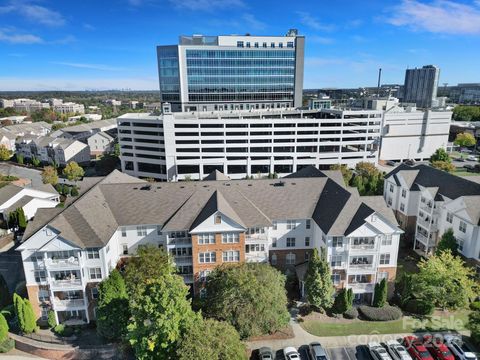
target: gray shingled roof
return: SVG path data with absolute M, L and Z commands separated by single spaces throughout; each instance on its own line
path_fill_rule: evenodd
M 192 229 L 217 211 L 221 212 L 245 228 L 257 226 L 270 226 L 273 220 L 312 218 L 326 234 L 343 235 L 363 224 L 366 217 L 375 211 L 380 211 L 381 215 L 396 224 L 392 210 L 385 206 L 376 206 L 384 202 L 382 197 L 367 197 L 365 202 L 359 197 L 327 177 L 293 178 L 285 179 L 241 180 L 197 182 L 147 183 L 124 174 L 115 171 L 62 211 L 49 219 L 51 212 L 45 213 L 41 210 L 36 214 L 60 232 L 60 236 L 82 247 L 101 247 L 105 245 L 119 226 L 134 225 L 160 225 L 165 231 L 176 231 Z M 39 229 L 38 221 L 34 221 L 32 227 L 34 231 L 27 227 L 25 240 Z M 378 198 L 377 204 L 373 198 Z
M 230 180 L 230 178 L 221 172 L 217 170 L 215 170 L 212 172 L 203 179 L 203 181 L 222 180 L 226 181 Z
M 13 211 L 24 206 L 34 199 L 33 197 L 29 196 L 22 196 L 22 197 L 3 211 L 7 214 L 8 214 Z
M 0 189 L 0 205 L 4 204 L 6 202 L 21 191 L 23 190 L 23 188 L 15 185 L 9 184 Z

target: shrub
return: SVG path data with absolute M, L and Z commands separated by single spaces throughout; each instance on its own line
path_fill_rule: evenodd
M 1 313 L 0 316 L 0 342 L 2 342 L 8 338 L 8 331 L 9 329 L 8 324 L 5 318 Z
M 15 345 L 14 339 L 8 338 L 2 342 L 0 342 L 0 353 L 6 353 L 13 349 Z
M 357 318 L 359 314 L 357 309 L 354 307 L 351 308 L 344 312 L 343 317 L 347 319 L 355 319 Z
M 347 289 L 341 289 L 336 296 L 334 302 L 332 309 L 332 312 L 339 314 L 343 314 L 344 313 L 351 308 L 351 304 L 348 303 L 348 297 L 349 297 Z
M 75 330 L 71 327 L 66 326 L 63 324 L 59 324 L 55 326 L 53 330 L 54 331 L 56 335 L 63 337 L 69 337 L 73 335 L 74 331 Z
M 480 301 L 475 301 L 470 304 L 470 309 L 475 311 L 479 311 L 480 309 Z
M 53 310 L 49 310 L 48 313 L 48 325 L 50 328 L 54 328 L 58 325 L 57 324 L 54 311 Z
M 386 305 L 380 308 L 362 305 L 358 309 L 360 313 L 365 320 L 372 321 L 384 321 L 395 320 L 399 319 L 402 315 L 401 310 L 397 307 Z
M 64 188 L 63 184 L 59 183 L 58 182 L 55 186 L 56 191 L 61 195 L 63 194 L 63 188 Z
M 435 308 L 434 304 L 428 301 L 416 299 L 412 299 L 407 302 L 405 306 L 405 310 L 413 314 L 422 315 L 431 315 L 433 312 Z
M 75 197 L 79 195 L 79 192 L 77 187 L 75 186 L 71 188 L 71 196 L 74 196 Z

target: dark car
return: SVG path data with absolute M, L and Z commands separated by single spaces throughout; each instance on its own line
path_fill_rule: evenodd
M 258 359 L 261 360 L 273 360 L 274 358 L 274 354 L 271 348 L 267 347 L 263 347 L 258 350 Z
M 313 360 L 329 360 L 328 356 L 325 350 L 320 343 L 317 342 L 313 342 L 309 344 L 309 351 L 310 359 Z
M 407 159 L 409 160 L 405 160 L 404 162 L 406 165 L 413 166 L 415 165 L 415 160 L 411 159 Z

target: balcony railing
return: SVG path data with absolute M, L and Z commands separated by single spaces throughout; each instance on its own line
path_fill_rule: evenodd
M 351 244 L 350 247 L 351 250 L 374 250 L 376 247 L 375 241 L 374 243 L 355 244 Z
M 245 260 L 248 262 L 267 262 L 268 260 L 268 252 L 251 252 L 245 254 Z
M 64 259 L 53 259 L 49 258 L 45 260 L 45 263 L 48 268 L 62 268 L 79 267 L 79 262 L 78 258 L 70 257 L 72 258 Z
M 82 299 L 67 299 L 63 300 L 59 299 L 55 298 L 57 299 L 54 299 L 54 305 L 57 307 L 64 307 L 62 308 L 71 307 L 84 307 L 85 305 L 85 301 Z
M 176 264 L 185 263 L 192 263 L 192 256 L 176 256 L 174 257 L 174 261 Z
M 68 280 L 54 280 L 51 282 L 52 286 L 57 287 L 65 288 L 78 286 L 82 286 L 82 282 L 81 279 L 72 279 Z
M 429 240 L 427 236 L 420 234 L 422 233 L 417 232 L 415 235 L 416 240 L 420 242 L 426 246 L 428 242 L 430 246 L 434 246 L 433 241 L 432 239 Z
M 245 238 L 246 243 L 255 242 L 267 242 L 268 240 L 268 236 L 265 234 L 247 234 L 246 233 Z
M 191 238 L 169 238 L 167 244 L 170 245 L 190 245 L 192 242 Z
M 354 290 L 362 290 L 368 292 L 370 292 L 374 290 L 374 283 L 349 283 L 348 286 Z
M 355 264 L 351 263 L 349 264 L 349 268 L 353 270 L 373 270 L 374 266 L 374 265 L 373 261 L 372 263 L 359 264 Z

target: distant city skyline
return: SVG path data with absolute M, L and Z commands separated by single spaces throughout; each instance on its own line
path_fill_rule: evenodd
M 310 1 L 291 2 L 266 0 L 259 2 L 247 0 L 124 0 L 101 2 L 91 0 L 63 2 L 26 0 L 18 1 L 0 1 L 0 91 L 27 90 L 58 90 L 113 89 L 158 90 L 156 45 L 177 44 L 179 35 L 201 34 L 208 35 L 230 34 L 283 35 L 291 28 L 297 28 L 306 38 L 304 88 L 352 88 L 376 85 L 378 67 L 383 68 L 382 83 L 403 83 L 406 69 L 431 64 L 441 67 L 440 86 L 480 81 L 478 61 L 480 57 L 480 1 L 418 0 L 356 2 L 344 0 L 313 5 Z

